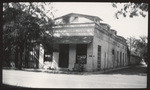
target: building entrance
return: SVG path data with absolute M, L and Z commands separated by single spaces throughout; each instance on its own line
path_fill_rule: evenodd
M 76 63 L 79 64 L 86 64 L 87 60 L 87 44 L 77 44 L 76 51 Z
M 64 68 L 68 68 L 69 60 L 69 44 L 60 44 L 59 47 L 59 67 Z

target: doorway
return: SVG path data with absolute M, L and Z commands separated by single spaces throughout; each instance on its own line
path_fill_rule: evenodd
M 59 47 L 59 67 L 64 68 L 68 68 L 69 62 L 69 44 L 60 44 Z

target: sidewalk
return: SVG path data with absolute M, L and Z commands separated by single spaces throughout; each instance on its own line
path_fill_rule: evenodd
M 92 71 L 88 72 L 87 71 L 83 72 L 71 71 L 65 71 L 55 70 L 51 70 L 37 69 L 27 69 L 23 68 L 22 70 L 24 71 L 35 72 L 44 72 L 48 73 L 61 74 L 74 74 L 85 75 L 96 74 L 100 74 L 112 71 L 114 71 L 127 68 L 131 67 L 132 66 L 128 66 L 124 67 L 121 67 L 107 70 L 96 71 Z
M 86 72 L 88 71 L 82 72 L 73 71 L 69 71 L 55 70 L 51 70 L 37 69 L 31 69 L 23 68 L 22 71 L 35 72 L 43 72 L 48 73 L 61 74 L 73 74 L 84 75 L 97 74 L 110 73 L 108 72 L 118 71 L 118 70 L 130 68 L 135 67 L 148 67 L 144 65 L 137 65 L 135 66 L 128 66 L 116 68 L 107 70 L 96 71 L 92 71 Z M 11 70 L 15 70 L 17 69 L 13 69 Z

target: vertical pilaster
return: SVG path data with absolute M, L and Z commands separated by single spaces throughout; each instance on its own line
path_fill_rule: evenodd
M 44 49 L 42 44 L 40 44 L 39 49 L 39 68 L 42 68 L 43 67 L 44 57 Z

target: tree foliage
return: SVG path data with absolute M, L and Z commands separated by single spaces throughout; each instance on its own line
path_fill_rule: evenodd
M 4 54 L 4 57 L 5 60 L 9 61 L 10 57 L 5 56 L 6 55 L 10 55 L 8 54 L 12 53 L 12 48 L 14 52 L 15 50 L 16 56 L 16 66 L 17 64 L 20 66 L 16 67 L 20 69 L 22 68 L 22 61 L 24 53 L 27 54 L 26 51 L 29 53 L 29 51 L 33 50 L 33 47 L 40 44 L 41 42 L 42 44 L 45 39 L 46 38 L 48 38 L 45 31 L 50 31 L 53 24 L 53 23 L 52 19 L 46 14 L 48 13 L 52 14 L 51 10 L 46 10 L 44 6 L 47 4 L 49 5 L 52 3 L 38 3 L 32 2 L 26 3 L 16 2 L 18 3 L 11 2 L 13 3 L 3 3 L 3 52 L 9 52 Z M 40 28 L 42 27 L 46 26 L 45 25 L 49 26 L 49 28 Z M 24 55 L 27 56 L 29 55 Z M 45 38 L 43 38 L 44 36 Z M 19 55 L 21 56 L 18 56 Z
M 112 7 L 117 8 L 115 9 L 119 9 L 116 13 L 115 12 L 115 16 L 118 20 L 119 19 L 119 15 L 123 15 L 123 17 L 128 17 L 132 18 L 136 16 L 140 16 L 140 14 L 143 18 L 144 17 L 147 15 L 144 13 L 148 12 L 148 3 L 135 3 L 131 2 L 133 3 L 130 2 L 128 3 L 112 3 Z M 121 9 L 120 10 L 119 7 L 120 5 Z
M 147 42 L 148 38 L 145 36 L 140 36 L 140 39 L 137 39 L 133 37 L 129 38 L 127 38 L 127 42 L 130 49 L 132 53 L 138 55 L 139 56 L 146 61 L 147 64 L 148 60 L 148 53 L 147 48 L 148 50 Z
M 51 16 L 54 17 L 53 11 L 54 12 L 55 11 L 54 6 L 53 8 L 52 3 L 48 2 L 27 2 L 29 3 L 25 2 L 13 2 L 9 3 L 3 3 L 3 10 L 4 10 L 8 8 L 14 8 L 21 11 L 26 12 L 26 14 L 28 14 L 34 17 L 40 18 L 42 20 L 47 22 L 52 20 L 50 19 L 52 18 L 48 18 Z M 50 9 L 47 9 L 48 8 Z

